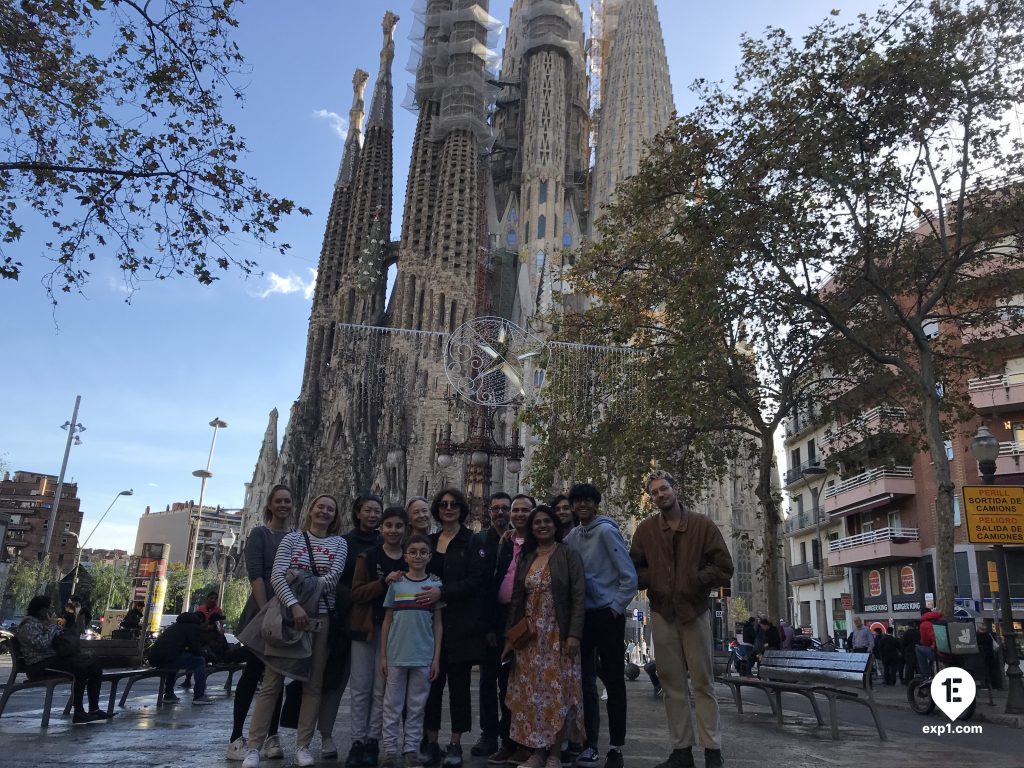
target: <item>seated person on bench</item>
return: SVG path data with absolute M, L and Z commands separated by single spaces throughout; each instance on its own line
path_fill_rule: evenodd
M 34 680 L 50 676 L 46 670 L 58 670 L 72 673 L 73 679 L 74 725 L 107 719 L 111 716 L 99 708 L 99 699 L 103 670 L 94 662 L 76 652 L 59 656 L 53 645 L 55 638 L 62 634 L 63 629 L 54 617 L 49 596 L 39 595 L 30 600 L 26 617 L 18 627 L 17 634 L 23 655 L 29 680 Z M 88 694 L 89 710 L 85 709 L 83 701 L 86 690 Z
M 214 700 L 205 695 L 206 683 L 206 651 L 201 641 L 200 635 L 201 615 L 194 613 L 185 612 L 179 615 L 175 623 L 160 634 L 148 654 L 148 661 L 153 666 L 177 670 L 186 669 L 194 675 L 193 704 L 211 704 Z M 172 691 L 177 671 L 168 674 L 164 690 L 164 701 L 175 702 L 179 699 Z

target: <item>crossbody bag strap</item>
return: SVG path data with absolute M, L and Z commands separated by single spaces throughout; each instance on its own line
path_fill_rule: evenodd
M 311 542 L 308 533 L 304 531 L 303 534 L 307 547 L 307 553 L 309 558 L 311 569 L 311 573 L 315 576 L 319 577 L 319 572 L 313 555 Z M 321 594 L 321 600 L 323 603 L 325 609 L 325 613 L 330 613 L 329 606 L 325 597 Z

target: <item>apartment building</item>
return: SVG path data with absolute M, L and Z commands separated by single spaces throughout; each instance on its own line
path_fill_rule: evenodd
M 2 541 L 7 557 L 19 557 L 29 560 L 37 560 L 45 547 L 58 476 L 33 472 L 17 471 L 12 474 L 5 472 L 0 484 L 0 510 L 10 517 Z M 65 571 L 73 566 L 78 545 L 77 537 L 80 532 L 83 517 L 77 492 L 77 483 L 65 482 L 62 487 L 55 523 L 54 535 L 50 538 L 49 552 L 53 563 Z

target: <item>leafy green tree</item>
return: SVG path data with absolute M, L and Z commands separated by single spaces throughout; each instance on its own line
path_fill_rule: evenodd
M 250 592 L 250 582 L 244 578 L 232 578 L 225 582 L 222 606 L 228 626 L 235 627 L 248 599 Z
M 128 608 L 132 593 L 133 581 L 129 575 L 126 567 L 117 565 L 111 562 L 100 562 L 94 564 L 90 569 L 92 584 L 89 596 L 93 611 L 96 616 L 103 615 L 108 608 Z
M 47 281 L 48 296 L 78 290 L 89 279 L 89 264 L 98 258 L 114 258 L 132 288 L 142 281 L 188 274 L 206 285 L 232 265 L 248 275 L 257 264 L 233 252 L 233 236 L 240 235 L 284 251 L 274 240 L 280 218 L 297 209 L 292 201 L 265 193 L 241 166 L 247 144 L 224 114 L 224 100 L 241 101 L 245 62 L 233 38 L 237 0 L 0 0 L 0 39 L 5 53 L 0 62 L 0 134 L 0 278 L 17 279 L 23 272 L 25 255 L 18 244 L 29 226 L 47 223 L 52 234 L 45 251 L 54 264 Z
M 681 238 L 700 235 L 732 255 L 734 265 L 770 288 L 775 306 L 794 306 L 802 321 L 835 334 L 837 344 L 815 364 L 812 375 L 845 382 L 828 388 L 836 412 L 886 400 L 900 403 L 917 416 L 920 442 L 930 451 L 937 490 L 937 594 L 940 610 L 953 610 L 953 485 L 944 442 L 960 432 L 969 406 L 962 383 L 968 375 L 987 371 L 993 362 L 992 340 L 1017 333 L 1024 310 L 1017 295 L 1024 291 L 1024 188 L 1024 144 L 1010 132 L 1012 109 L 1024 99 L 1024 4 L 1021 0 L 937 1 L 881 10 L 848 26 L 829 18 L 796 43 L 780 30 L 770 30 L 763 40 L 747 40 L 732 89 L 705 85 L 699 91 L 701 106 L 685 119 L 686 131 L 672 140 L 673 150 L 692 151 L 696 141 L 707 154 L 706 167 L 689 199 L 698 216 L 681 224 Z M 784 329 L 791 324 L 790 314 L 778 313 L 774 325 Z

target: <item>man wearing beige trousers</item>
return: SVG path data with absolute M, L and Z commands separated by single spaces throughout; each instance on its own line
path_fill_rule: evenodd
M 729 584 L 734 570 L 733 562 L 722 533 L 710 518 L 693 512 L 678 500 L 676 484 L 671 474 L 659 470 L 648 475 L 644 486 L 660 513 L 642 521 L 633 536 L 630 554 L 637 571 L 639 588 L 647 590 L 651 608 L 655 651 L 673 749 L 668 759 L 655 768 L 689 768 L 694 765 L 692 746 L 698 742 L 705 750 L 705 767 L 712 768 L 723 766 L 719 712 L 714 692 L 713 645 L 710 622 L 710 590 Z M 692 684 L 696 711 L 692 714 L 688 690 L 688 677 Z M 696 734 L 693 723 L 694 713 L 697 725 Z

